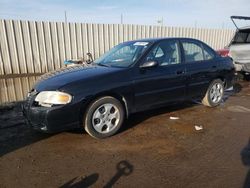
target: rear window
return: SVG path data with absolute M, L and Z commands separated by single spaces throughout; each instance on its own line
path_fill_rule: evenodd
M 250 34 L 249 34 L 246 41 L 248 43 L 250 43 Z
M 234 44 L 246 43 L 250 43 L 250 30 L 245 30 L 247 31 L 239 31 L 236 33 L 234 38 L 232 42 Z

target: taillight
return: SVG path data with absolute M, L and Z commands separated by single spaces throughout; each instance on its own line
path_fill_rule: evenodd
M 229 55 L 229 49 L 219 49 L 221 50 L 217 50 L 217 52 L 220 56 L 224 57 L 228 57 Z

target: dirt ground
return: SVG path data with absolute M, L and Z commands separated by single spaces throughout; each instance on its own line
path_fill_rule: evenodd
M 29 129 L 25 124 L 18 104 L 13 104 L 0 109 L 0 187 L 89 187 L 177 187 L 194 188 L 209 187 L 213 188 L 220 187 L 231 188 L 243 187 L 245 181 L 250 178 L 250 168 L 242 164 L 240 152 L 247 145 L 250 135 L 250 82 L 242 82 L 236 85 L 235 92 L 227 92 L 224 104 L 214 108 L 208 108 L 198 104 L 185 104 L 177 105 L 133 115 L 124 125 L 123 129 L 119 134 L 104 140 L 98 140 L 94 139 L 81 130 L 77 130 L 53 135 L 39 133 Z M 195 130 L 195 125 L 204 127 L 199 131 Z M 179 117 L 179 120 L 171 120 L 170 116 Z

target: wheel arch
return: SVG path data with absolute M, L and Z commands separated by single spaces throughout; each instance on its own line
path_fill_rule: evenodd
M 225 89 L 227 85 L 226 78 L 222 76 L 219 76 L 213 80 L 218 79 L 220 79 L 223 83 Z
M 226 78 L 222 76 L 218 76 L 210 80 L 209 85 L 215 80 L 220 79 L 223 83 L 223 84 L 225 88 L 227 83 L 226 82 Z
M 122 105 L 124 109 L 126 119 L 129 115 L 129 110 L 127 100 L 125 97 L 115 92 L 109 91 L 105 91 L 107 92 L 102 92 L 95 95 L 89 97 L 81 102 L 82 103 L 81 106 L 79 116 L 80 123 L 81 122 L 83 117 L 85 114 L 87 109 L 92 102 L 97 99 L 103 97 L 109 96 L 114 98 L 118 100 Z

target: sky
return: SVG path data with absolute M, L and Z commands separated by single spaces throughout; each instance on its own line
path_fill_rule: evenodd
M 66 12 L 68 22 L 97 23 L 121 23 L 121 13 L 123 16 L 123 24 L 155 25 L 159 24 L 157 21 L 163 19 L 163 25 L 166 26 L 189 27 L 212 28 L 235 28 L 230 19 L 230 15 L 235 15 L 250 16 L 250 0 L 167 0 L 70 0 L 0 0 L 0 19 L 28 20 L 43 21 L 65 21 L 65 10 Z

